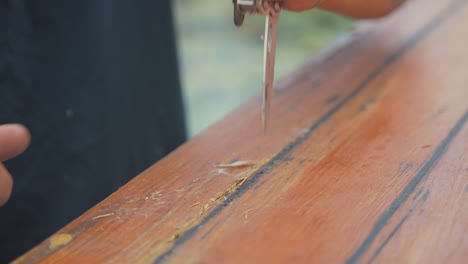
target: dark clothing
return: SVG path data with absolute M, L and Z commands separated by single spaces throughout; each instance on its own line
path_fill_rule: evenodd
M 53 0 L 0 0 L 0 123 L 23 123 L 30 129 L 32 136 L 30 148 L 21 156 L 6 163 L 15 180 L 13 194 L 6 206 L 0 208 L 0 262 L 8 261 L 34 246 L 113 192 L 143 170 L 174 149 L 185 140 L 185 131 L 170 0 L 83 0 L 75 1 Z

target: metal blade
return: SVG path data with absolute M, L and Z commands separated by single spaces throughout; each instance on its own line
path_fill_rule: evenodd
M 265 133 L 270 117 L 270 112 L 271 98 L 273 94 L 274 90 L 274 81 L 275 59 L 276 52 L 277 32 L 277 27 L 279 19 L 279 13 L 275 15 L 268 15 L 266 18 L 265 30 L 264 41 L 264 65 L 263 88 L 263 93 L 262 116 L 262 122 L 263 130 Z

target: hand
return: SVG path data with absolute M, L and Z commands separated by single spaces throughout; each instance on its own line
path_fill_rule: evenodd
M 386 15 L 398 7 L 407 0 L 332 0 L 284 0 L 283 8 L 290 11 L 296 11 L 296 12 L 308 10 L 312 8 L 319 8 L 342 14 L 348 16 L 356 18 L 374 18 L 381 17 Z
M 4 205 L 8 200 L 11 194 L 12 189 L 13 185 L 13 180 L 11 176 L 1 162 L 5 161 L 14 157 L 18 155 L 24 151 L 29 144 L 30 140 L 30 135 L 28 130 L 24 126 L 15 124 L 7 124 L 5 125 L 0 125 L 0 206 Z
M 284 9 L 297 12 L 303 11 L 311 9 L 315 7 L 319 7 L 319 4 L 324 1 L 327 1 L 325 0 L 284 0 L 283 7 Z

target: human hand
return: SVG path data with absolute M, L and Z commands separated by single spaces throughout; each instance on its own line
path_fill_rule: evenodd
M 402 5 L 407 0 L 375 0 L 371 1 L 367 0 L 284 0 L 283 5 L 284 9 L 297 12 L 308 10 L 314 8 L 319 8 L 342 14 L 348 16 L 356 18 L 375 18 L 384 16 Z
M 292 11 L 298 12 L 307 10 L 311 9 L 315 7 L 319 7 L 321 2 L 326 1 L 324 0 L 284 0 L 283 4 L 283 8 L 287 10 Z
M 4 205 L 8 200 L 11 194 L 12 189 L 13 185 L 13 180 L 11 176 L 7 170 L 1 162 L 5 161 L 14 157 L 18 155 L 24 151 L 29 144 L 30 140 L 30 136 L 29 132 L 26 127 L 16 124 L 8 124 L 4 125 L 0 125 L 0 206 Z

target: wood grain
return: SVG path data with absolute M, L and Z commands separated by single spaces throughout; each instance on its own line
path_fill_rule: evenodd
M 466 27 L 468 20 L 468 0 L 414 0 L 393 15 L 383 20 L 364 23 L 344 41 L 304 65 L 278 84 L 279 89 L 272 103 L 272 117 L 267 134 L 262 135 L 260 97 L 256 97 L 225 118 L 160 161 L 103 201 L 16 261 L 20 263 L 54 262 L 61 263 L 259 263 L 464 263 L 468 258 L 468 125 L 468 38 Z M 216 166 L 244 161 L 240 167 Z

